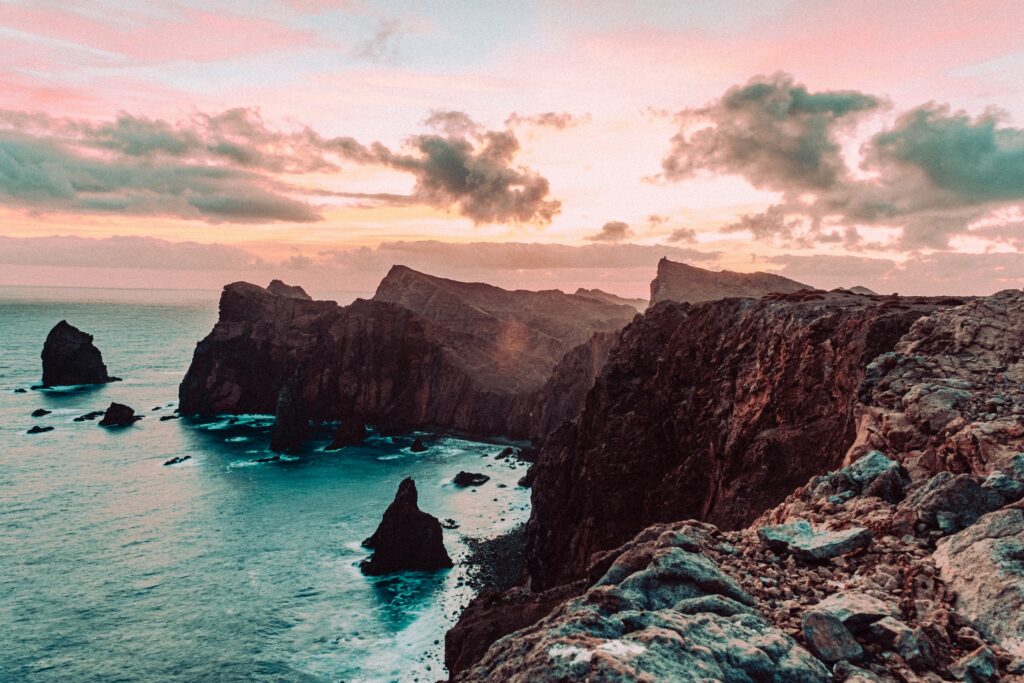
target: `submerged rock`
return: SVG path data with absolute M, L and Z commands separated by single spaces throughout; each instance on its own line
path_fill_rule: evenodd
M 193 457 L 190 455 L 186 455 L 182 456 L 177 456 L 167 460 L 162 464 L 165 466 L 170 466 L 175 465 L 189 460 Z
M 164 415 L 159 418 L 160 421 L 166 421 L 179 419 L 179 415 Z
M 762 528 L 758 530 L 759 536 L 771 549 L 789 552 L 802 559 L 820 561 L 826 560 L 865 547 L 872 542 L 872 531 L 862 527 L 856 527 L 840 531 L 815 530 L 806 520 L 797 520 L 790 523 Z
M 42 378 L 42 386 L 55 386 L 97 384 L 118 381 L 118 378 L 109 376 L 100 351 L 93 344 L 93 336 L 84 332 L 62 320 L 51 329 L 45 341 L 41 355 L 43 371 Z
M 101 410 L 97 411 L 93 411 L 74 418 L 75 422 L 91 421 L 95 419 L 104 415 L 105 411 Z
M 127 426 L 132 424 L 137 421 L 142 419 L 142 416 L 136 415 L 134 409 L 126 405 L 114 402 L 113 401 L 104 413 L 104 417 L 98 424 L 103 427 L 120 426 Z
M 413 443 L 410 447 L 410 451 L 416 453 L 424 452 L 428 450 L 427 446 L 424 443 L 420 437 L 415 438 Z
M 481 485 L 489 481 L 490 477 L 484 474 L 461 471 L 453 478 L 453 483 L 457 486 L 464 487 Z
M 380 575 L 403 571 L 431 571 L 450 568 L 453 564 L 444 547 L 442 528 L 437 518 L 419 509 L 417 504 L 418 496 L 413 478 L 406 478 L 400 484 L 394 500 L 385 511 L 381 522 L 374 534 L 363 542 L 363 546 L 374 550 L 374 554 L 360 565 L 361 570 L 367 575 Z
M 32 417 L 41 417 L 52 413 L 52 411 L 41 408 L 34 410 L 31 414 Z
M 45 433 L 46 432 L 51 431 L 55 428 L 51 426 L 40 426 L 36 425 L 29 429 L 26 433 L 31 434 Z

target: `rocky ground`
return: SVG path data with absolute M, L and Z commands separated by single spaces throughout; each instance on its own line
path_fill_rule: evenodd
M 1024 681 L 1024 292 L 1010 291 L 968 302 L 946 302 L 915 322 L 894 347 L 868 364 L 854 408 L 858 426 L 843 467 L 819 474 L 742 529 L 728 531 L 698 520 L 653 524 L 615 550 L 594 553 L 584 577 L 538 594 L 521 588 L 475 601 L 448 640 L 455 681 L 846 681 L 851 682 Z M 516 619 L 525 624 L 484 650 L 480 633 Z

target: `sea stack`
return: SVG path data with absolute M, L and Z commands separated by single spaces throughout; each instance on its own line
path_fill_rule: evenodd
M 136 415 L 134 409 L 126 405 L 112 402 L 105 412 L 103 418 L 98 424 L 99 426 L 108 427 L 128 426 L 137 421 L 142 419 L 142 416 Z
M 270 448 L 277 452 L 285 452 L 294 450 L 300 447 L 307 438 L 309 431 L 309 420 L 302 394 L 302 373 L 298 369 L 282 386 L 278 394 L 275 416 L 275 422 L 272 430 Z
M 42 382 L 43 386 L 58 386 L 96 384 L 119 381 L 119 378 L 109 376 L 100 351 L 93 343 L 93 336 L 84 332 L 62 320 L 50 330 L 45 341 L 41 356 L 43 369 Z
M 374 534 L 363 542 L 363 546 L 375 550 L 374 554 L 361 564 L 361 570 L 367 575 L 381 575 L 404 571 L 431 571 L 450 568 L 453 564 L 444 547 L 441 523 L 437 518 L 419 509 L 417 502 L 418 495 L 413 478 L 406 478 L 400 484 L 395 498 L 385 512 L 382 521 Z

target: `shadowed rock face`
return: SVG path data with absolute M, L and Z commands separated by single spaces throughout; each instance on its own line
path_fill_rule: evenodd
M 347 307 L 275 293 L 248 283 L 228 284 L 221 297 L 219 320 L 210 335 L 198 344 L 192 362 L 178 392 L 182 414 L 275 413 L 282 385 L 300 365 L 303 369 L 302 383 L 292 393 L 293 403 L 304 405 L 311 420 L 361 420 L 386 431 L 432 428 L 453 429 L 480 436 L 541 437 L 563 420 L 575 416 L 620 327 L 634 316 L 633 309 L 558 293 L 508 292 L 485 285 L 465 285 L 395 268 L 412 293 L 402 298 L 392 275 L 381 288 L 424 309 L 427 317 L 394 302 L 358 300 Z M 427 285 L 442 288 L 435 297 L 425 292 Z
M 294 285 L 288 285 L 279 279 L 273 279 L 266 289 L 272 293 L 297 299 L 304 300 L 313 300 L 301 286 Z
M 119 379 L 108 375 L 99 350 L 93 344 L 93 337 L 63 320 L 52 328 L 47 337 L 41 354 L 43 370 L 42 381 L 43 386 L 58 386 L 107 383 Z
M 612 332 L 620 330 L 637 314 L 632 306 L 608 302 L 598 298 L 570 295 L 557 290 L 541 291 L 510 291 L 482 283 L 466 283 L 430 276 L 402 266 L 394 266 L 378 287 L 373 299 L 401 305 L 453 333 L 452 344 L 459 344 L 459 352 L 465 366 L 484 388 L 498 391 L 525 392 L 539 390 L 550 376 L 553 368 L 569 350 L 588 341 L 595 332 Z
M 814 290 L 811 286 L 774 274 L 758 272 L 748 274 L 729 271 L 711 271 L 662 258 L 659 262 L 657 276 L 651 283 L 651 306 L 663 301 L 696 303 L 734 297 L 758 298 L 770 293 L 790 293 L 802 290 Z
M 443 533 L 439 520 L 418 508 L 417 500 L 418 496 L 414 481 L 407 477 L 400 484 L 394 500 L 388 507 L 376 532 L 363 542 L 364 546 L 374 550 L 373 556 L 361 564 L 362 571 L 369 575 L 379 575 L 403 571 L 431 571 L 452 567 L 452 562 L 443 546 Z
M 630 298 L 625 298 L 596 288 L 592 289 L 578 288 L 574 294 L 576 296 L 594 299 L 608 303 L 617 304 L 622 304 L 631 306 L 641 313 L 645 311 L 648 306 L 648 302 L 646 299 Z
M 308 437 L 309 429 L 309 422 L 308 413 L 302 397 L 303 377 L 301 370 L 297 369 L 283 384 L 278 394 L 270 446 L 273 451 L 285 452 L 298 449 Z
M 813 476 L 839 465 L 855 434 L 854 404 L 868 362 L 893 347 L 916 319 L 936 309 L 936 303 L 925 300 L 888 301 L 880 297 L 803 292 L 760 299 L 731 299 L 697 305 L 666 303 L 654 307 L 626 329 L 590 393 L 579 420 L 550 436 L 537 462 L 533 493 L 533 510 L 528 532 L 528 560 L 533 588 L 542 589 L 578 578 L 594 552 L 614 547 L 650 523 L 693 518 L 735 528 L 751 521 Z

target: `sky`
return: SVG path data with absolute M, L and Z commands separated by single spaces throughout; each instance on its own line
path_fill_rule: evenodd
M 627 296 L 644 296 L 661 256 L 712 269 L 776 272 L 821 288 L 861 285 L 889 294 L 983 294 L 1024 285 L 1024 34 L 1024 4 L 1016 1 L 720 0 L 713 2 L 371 2 L 367 0 L 3 0 L 0 14 L 0 285 L 217 288 L 230 281 L 281 278 L 319 293 L 370 293 L 393 262 L 449 277 L 524 289 L 598 287 Z

